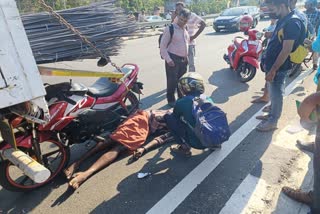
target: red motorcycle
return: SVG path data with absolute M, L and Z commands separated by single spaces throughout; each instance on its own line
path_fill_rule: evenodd
M 256 71 L 259 67 L 259 59 L 262 52 L 262 44 L 261 39 L 263 35 L 262 33 L 256 30 L 248 30 L 251 28 L 253 20 L 251 16 L 245 15 L 240 21 L 240 30 L 245 33 L 248 37 L 248 39 L 238 36 L 233 40 L 233 44 L 229 45 L 228 50 L 228 54 L 224 54 L 224 59 L 230 66 L 230 68 L 234 70 L 239 76 L 241 82 L 247 82 L 253 79 L 256 73 Z
M 71 144 L 84 142 L 88 140 L 96 140 L 102 133 L 111 132 L 129 115 L 137 110 L 139 106 L 139 100 L 135 93 L 141 94 L 142 84 L 137 82 L 137 78 L 139 70 L 138 66 L 133 64 L 125 64 L 120 70 L 125 73 L 120 84 L 111 82 L 108 78 L 99 78 L 90 88 L 78 83 L 69 82 L 46 86 L 47 93 L 46 98 L 48 104 L 51 117 L 47 124 L 39 125 L 28 122 L 25 118 L 12 113 L 7 109 L 2 109 L 0 116 L 8 119 L 10 124 L 15 130 L 14 135 L 16 140 L 17 148 L 50 170 L 51 174 L 49 178 L 44 182 L 40 183 L 36 183 L 22 172 L 18 167 L 2 157 L 0 164 L 0 185 L 6 189 L 12 191 L 28 191 L 43 186 L 51 181 L 67 166 L 70 155 L 69 147 Z M 3 140 L 0 144 L 0 155 L 5 150 L 13 147 Z

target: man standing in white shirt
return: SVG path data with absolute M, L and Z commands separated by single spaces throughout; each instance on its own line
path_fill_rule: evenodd
M 203 19 L 199 16 L 194 13 L 191 13 L 190 17 L 187 24 L 187 30 L 190 37 L 190 41 L 189 46 L 188 56 L 189 72 L 195 72 L 195 65 L 194 61 L 195 53 L 195 44 L 196 44 L 195 40 L 202 32 L 206 26 L 206 25 Z M 186 6 L 184 2 L 177 2 L 176 5 L 176 9 L 175 13 L 177 16 L 182 9 L 186 8 Z M 177 19 L 178 18 L 174 17 L 174 23 L 177 23 Z
M 179 78 L 185 74 L 187 70 L 188 60 L 188 53 L 189 35 L 185 27 L 191 14 L 189 10 L 183 8 L 177 16 L 177 23 L 172 23 L 173 31 L 172 36 L 170 32 L 169 26 L 166 27 L 163 34 L 160 44 L 160 52 L 161 56 L 165 61 L 166 74 L 167 82 L 167 99 L 169 107 L 174 107 L 176 99 L 175 96 L 175 91 L 176 91 Z M 178 89 L 178 97 L 181 98 L 182 96 L 181 92 Z

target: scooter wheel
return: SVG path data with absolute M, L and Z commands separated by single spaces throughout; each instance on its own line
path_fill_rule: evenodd
M 240 80 L 240 81 L 244 83 L 249 81 L 253 79 L 256 73 L 256 67 L 255 67 L 252 65 L 247 63 L 241 67 L 238 72 Z
M 67 165 L 69 161 L 70 154 L 69 147 L 65 147 L 62 143 L 54 139 L 50 139 L 40 143 L 40 148 L 42 153 L 44 166 L 51 171 L 51 175 L 45 182 L 41 183 L 35 183 L 28 177 L 17 167 L 9 161 L 5 161 L 0 163 L 0 185 L 4 188 L 10 191 L 19 192 L 25 192 L 33 190 L 43 186 L 47 184 L 57 177 Z M 32 148 L 28 149 L 22 148 L 18 148 L 26 153 L 31 157 L 34 157 L 34 153 Z

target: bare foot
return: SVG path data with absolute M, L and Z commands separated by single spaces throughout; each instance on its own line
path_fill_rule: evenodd
M 66 177 L 68 180 L 71 179 L 71 178 L 76 171 L 78 170 L 79 166 L 78 162 L 74 162 L 74 163 L 69 166 L 69 167 L 64 170 L 64 173 Z
M 75 173 L 72 180 L 69 182 L 69 186 L 73 187 L 74 189 L 78 189 L 81 184 L 88 179 L 89 175 L 88 175 L 84 172 L 77 172 L 79 173 Z

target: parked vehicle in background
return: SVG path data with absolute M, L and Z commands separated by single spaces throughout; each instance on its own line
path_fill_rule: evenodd
M 240 36 L 236 36 L 233 41 L 233 43 L 228 46 L 227 53 L 223 57 L 225 61 L 229 64 L 231 69 L 238 75 L 241 82 L 247 82 L 253 79 L 256 73 L 256 70 L 259 69 L 259 59 L 262 52 L 262 44 L 261 39 L 264 34 L 256 30 L 250 30 L 253 23 L 252 17 L 246 14 L 240 21 L 240 31 L 245 32 L 243 33 L 249 37 L 245 38 Z
M 239 31 L 240 27 L 240 19 L 245 15 L 251 15 L 253 19 L 253 23 L 252 27 L 255 28 L 259 22 L 260 18 L 259 8 L 255 6 L 240 6 L 242 7 L 237 7 L 229 8 L 223 11 L 220 16 L 213 20 L 213 27 L 216 32 L 220 32 L 222 30 L 230 30 Z
M 265 4 L 264 2 L 260 4 L 260 17 L 261 19 L 267 17 L 265 16 L 269 16 L 270 12 L 268 6 L 267 8 L 266 2 Z
M 157 24 L 155 23 L 167 20 L 165 19 L 160 16 L 156 15 L 151 15 L 153 16 L 147 16 L 145 17 L 147 21 L 148 22 L 152 22 L 150 23 L 154 22 L 155 24 L 156 25 L 152 26 L 152 28 L 157 27 L 162 27 L 165 25 L 161 24 Z

